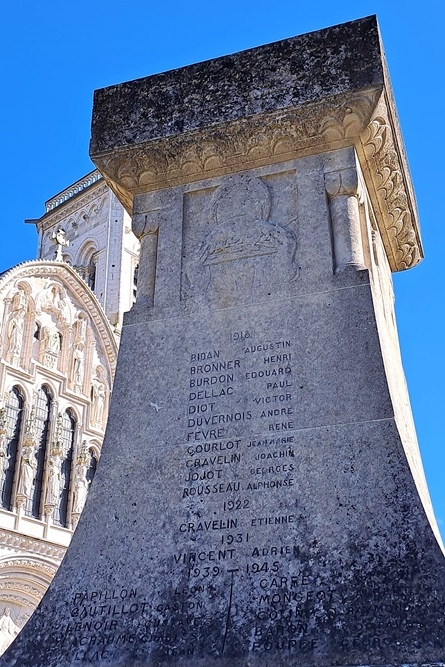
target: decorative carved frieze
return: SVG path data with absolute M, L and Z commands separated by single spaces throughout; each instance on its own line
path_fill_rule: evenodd
M 77 181 L 68 188 L 49 200 L 45 204 L 46 212 L 49 212 L 66 202 L 102 178 L 101 174 L 96 170 L 94 170 L 81 179 Z
M 71 200 L 69 199 L 65 202 L 57 207 L 46 212 L 44 216 L 41 218 L 43 229 L 47 229 L 61 222 L 64 222 L 68 216 L 77 213 L 86 207 L 86 205 L 107 194 L 108 192 L 108 186 L 103 182 L 97 183 L 91 188 L 91 192 L 82 192 L 82 197 Z
M 17 557 L 16 559 L 9 559 L 5 561 L 0 561 L 0 571 L 4 569 L 22 569 L 24 568 L 33 570 L 37 570 L 50 576 L 51 580 L 53 578 L 57 568 L 56 566 L 46 562 L 45 563 L 37 560 L 33 560 L 30 556 L 30 558 Z
M 20 582 L 9 581 L 5 582 L 6 581 L 0 582 L 0 591 L 3 592 L 16 591 L 21 592 L 36 599 L 38 602 L 42 596 L 42 591 L 40 591 L 36 588 L 27 584 Z
M 385 103 L 385 90 L 380 86 L 357 93 L 326 98 L 314 103 L 255 116 L 158 139 L 93 156 L 106 181 L 131 214 L 134 195 L 270 164 L 347 146 L 355 146 L 361 163 L 371 200 L 379 212 L 377 216 L 381 233 L 392 271 L 404 270 L 417 264 L 423 256 L 414 201 L 397 133 L 394 129 L 398 123 Z
M 384 94 L 382 95 L 375 109 L 371 120 L 366 130 L 361 136 L 362 145 L 368 169 L 368 181 L 370 178 L 374 187 L 368 187 L 373 204 L 378 207 L 385 222 L 384 228 L 380 230 L 392 271 L 408 269 L 417 264 L 423 257 L 421 241 L 417 221 L 416 203 L 407 180 L 408 167 L 401 151 L 397 135 L 396 120 L 390 116 Z
M 161 138 L 139 146 L 116 150 L 111 153 L 94 157 L 107 182 L 130 213 L 132 209 L 132 198 L 135 194 L 236 171 L 240 171 L 284 160 L 318 150 L 325 150 L 329 144 L 346 145 L 366 127 L 380 93 L 380 89 L 363 90 L 359 95 L 343 95 L 299 108 L 284 109 L 268 114 L 262 114 L 237 121 L 165 138 Z

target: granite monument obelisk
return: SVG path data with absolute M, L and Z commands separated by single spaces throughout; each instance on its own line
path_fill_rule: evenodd
M 319 667 L 371 665 L 441 664 L 445 659 L 445 562 L 424 480 L 399 353 L 394 317 L 391 272 L 413 268 L 422 257 L 416 207 L 376 20 L 368 18 L 95 92 L 90 156 L 131 215 L 142 246 L 137 302 L 126 318 L 102 459 L 84 513 L 59 572 L 38 610 L 0 663 L 4 667 L 62 667 L 88 665 L 123 667 L 176 665 L 195 667 Z

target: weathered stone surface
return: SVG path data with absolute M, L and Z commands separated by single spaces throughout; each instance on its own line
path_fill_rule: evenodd
M 384 72 L 377 24 L 374 17 L 340 25 L 235 54 L 96 91 L 91 153 L 96 155 L 122 147 L 195 130 L 212 125 L 243 119 L 250 116 L 298 106 L 326 97 L 369 88 L 382 87 L 384 83 Z M 113 114 L 108 114 L 109 104 L 113 105 Z
M 379 111 L 359 143 L 330 141 L 305 155 L 292 147 L 280 157 L 235 163 L 215 174 L 194 173 L 162 188 L 140 183 L 134 188 L 133 229 L 142 242 L 137 304 L 126 317 L 107 432 L 99 469 L 70 550 L 42 605 L 0 665 L 30 667 L 179 665 L 193 667 L 319 667 L 371 665 L 445 664 L 445 565 L 422 471 L 395 331 L 390 264 L 394 259 L 384 218 L 393 203 L 392 192 L 379 200 L 381 151 L 388 151 L 388 125 Z M 307 58 L 338 47 L 338 35 L 377 40 L 373 19 L 366 20 L 289 42 L 310 45 Z M 196 66 L 203 77 L 227 71 L 228 63 L 248 58 L 271 62 L 271 54 L 288 52 L 282 43 L 239 56 Z M 101 138 L 93 135 L 93 147 L 102 142 L 110 151 L 131 124 L 129 120 Z M 391 143 L 403 183 L 411 190 L 397 141 Z M 368 85 L 382 68 L 379 54 L 371 51 Z M 161 115 L 155 134 L 178 131 L 176 115 L 167 128 Z M 226 143 L 233 147 L 236 138 L 222 110 Z M 129 192 L 125 174 L 116 172 L 115 190 Z M 418 246 L 405 228 L 405 259 Z M 129 149 L 144 174 L 143 152 L 135 145 Z M 344 81 L 361 81 L 354 65 Z M 241 119 L 250 133 L 258 118 Z M 136 94 L 133 104 L 136 117 L 143 113 Z M 370 120 L 383 103 L 379 97 L 369 114 Z M 171 148 L 183 135 L 164 138 Z M 165 74 L 187 81 L 186 72 Z M 209 119 L 218 105 L 209 102 Z M 137 81 L 124 90 L 139 91 Z
M 353 145 L 359 153 L 370 198 L 379 211 L 378 222 L 392 271 L 407 269 L 421 261 L 422 253 L 415 199 L 413 194 L 375 16 L 240 53 L 96 91 L 90 153 L 110 186 L 130 213 L 137 194 L 279 162 L 292 158 Z

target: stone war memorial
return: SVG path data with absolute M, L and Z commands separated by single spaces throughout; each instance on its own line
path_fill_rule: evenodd
M 412 268 L 423 258 L 417 211 L 376 18 L 370 17 L 95 92 L 90 156 L 133 219 L 133 228 L 142 243 L 137 302 L 126 317 L 103 453 L 87 504 L 64 562 L 37 611 L 0 662 L 1 667 L 162 667 L 313 667 L 445 665 L 445 561 L 423 473 L 400 356 L 394 314 L 391 272 Z

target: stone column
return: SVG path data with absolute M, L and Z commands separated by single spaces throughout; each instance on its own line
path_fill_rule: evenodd
M 359 205 L 359 186 L 357 170 L 353 167 L 325 173 L 325 186 L 329 201 L 332 229 L 335 271 L 336 274 L 343 272 L 349 266 L 358 270 L 365 269 Z
M 132 226 L 132 230 L 140 242 L 140 258 L 138 275 L 137 300 L 143 302 L 147 305 L 152 307 L 154 302 L 156 275 L 159 222 L 155 212 L 136 215 L 133 217 Z

